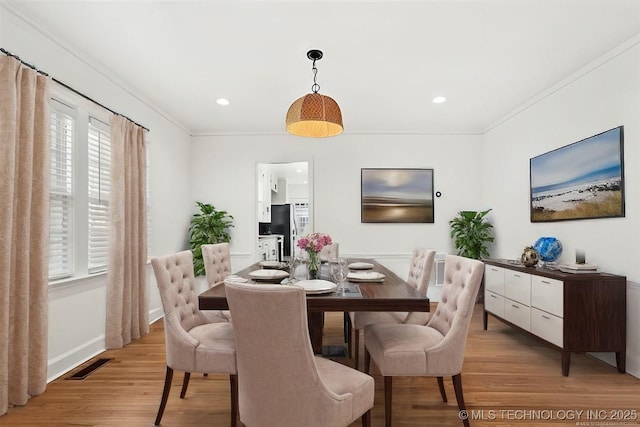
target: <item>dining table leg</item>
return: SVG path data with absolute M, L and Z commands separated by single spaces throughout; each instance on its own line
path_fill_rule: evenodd
M 313 350 L 315 354 L 322 354 L 322 343 L 324 320 L 324 312 L 308 312 L 308 323 L 310 338 Z

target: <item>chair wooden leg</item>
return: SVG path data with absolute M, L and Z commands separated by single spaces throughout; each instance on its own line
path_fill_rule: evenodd
M 351 322 L 349 312 L 344 312 L 343 329 L 344 327 L 344 339 L 347 344 L 348 352 L 348 357 L 353 357 L 352 348 L 352 343 L 353 335 Z
M 236 427 L 238 420 L 238 384 L 237 375 L 230 375 L 230 383 L 231 405 L 231 427 Z
M 385 406 L 385 427 L 391 427 L 392 423 L 392 378 L 394 377 L 389 376 L 385 376 L 384 379 Z
M 181 389 L 180 397 L 181 399 L 185 397 L 189 382 L 190 378 L 190 374 L 189 372 L 185 372 L 183 380 L 182 391 Z
M 360 338 L 360 330 L 355 328 L 354 333 L 354 340 L 353 344 L 354 354 L 354 366 L 357 371 L 359 368 L 359 356 L 360 342 L 359 344 Z
M 463 396 L 461 374 L 457 374 L 452 376 L 453 384 L 459 409 L 461 411 L 465 410 L 466 412 L 466 407 Z M 463 419 L 463 425 L 466 427 L 470 426 L 468 417 Z
M 365 346 L 365 351 L 364 360 L 365 364 L 364 369 L 364 373 L 369 373 L 370 369 L 371 357 L 369 351 L 368 351 Z
M 362 427 L 370 427 L 371 423 L 371 410 L 369 410 L 363 414 L 361 418 L 361 421 Z
M 442 376 L 438 376 L 437 379 L 438 384 L 440 393 L 444 403 L 448 402 L 447 396 L 446 395 L 446 391 L 445 391 L 443 378 Z
M 154 425 L 156 426 L 160 425 L 161 419 L 163 415 L 168 398 L 171 387 L 173 374 L 173 369 L 167 366 L 166 370 L 165 381 L 163 392 L 160 405 Z

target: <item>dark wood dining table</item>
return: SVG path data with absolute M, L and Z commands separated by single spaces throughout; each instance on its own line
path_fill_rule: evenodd
M 373 271 L 381 273 L 385 276 L 383 282 L 361 282 L 357 283 L 361 295 L 344 296 L 337 292 L 322 294 L 307 294 L 307 305 L 309 329 L 311 342 L 315 353 L 322 353 L 322 332 L 324 321 L 324 312 L 378 311 L 419 311 L 428 312 L 430 308 L 429 299 L 423 295 L 392 271 L 373 259 L 349 258 L 349 262 L 365 262 L 373 264 Z M 225 310 L 229 308 L 226 298 L 224 283 L 204 291 L 199 296 L 199 309 L 204 310 Z M 251 279 L 249 273 L 255 270 L 261 269 L 260 263 L 255 263 L 244 269 L 234 274 L 244 278 Z M 326 275 L 327 269 L 321 269 L 320 279 L 330 280 Z

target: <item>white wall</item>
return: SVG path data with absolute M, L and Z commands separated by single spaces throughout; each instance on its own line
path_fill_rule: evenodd
M 306 139 L 285 134 L 264 136 L 201 136 L 192 138 L 192 195 L 194 199 L 212 203 L 218 208 L 226 210 L 235 217 L 235 227 L 232 231 L 231 248 L 235 270 L 256 260 L 257 219 L 255 206 L 256 194 L 256 163 L 310 161 L 309 178 L 315 231 L 329 233 L 340 245 L 340 255 L 374 257 L 386 263 L 401 276 L 406 277 L 411 250 L 417 246 L 431 247 L 443 252 L 452 252 L 448 221 L 461 209 L 484 209 L 481 199 L 481 136 L 475 135 L 353 135 L 345 134 L 324 140 Z M 435 198 L 435 224 L 364 224 L 360 222 L 360 169 L 368 167 L 403 168 L 434 168 L 434 190 L 442 192 L 442 198 Z
M 152 242 L 148 255 L 162 255 L 186 249 L 187 228 L 197 200 L 209 202 L 235 216 L 231 245 L 234 269 L 241 268 L 256 260 L 256 163 L 308 161 L 315 230 L 330 233 L 339 243 L 344 256 L 373 256 L 405 277 L 411 248 L 418 246 L 432 247 L 441 252 L 453 252 L 448 222 L 459 210 L 494 208 L 489 218 L 496 226 L 497 241 L 490 250 L 493 257 L 515 258 L 540 235 L 557 235 L 566 247 L 562 261 L 570 261 L 576 248 L 585 250 L 589 262 L 598 263 L 604 270 L 626 275 L 632 282 L 640 283 L 639 249 L 636 243 L 640 233 L 637 184 L 640 167 L 638 119 L 640 115 L 639 54 L 636 44 L 576 80 L 558 86 L 558 90 L 488 132 L 484 137 L 477 135 L 343 135 L 325 140 L 302 139 L 288 135 L 189 137 L 188 132 L 143 101 L 113 75 L 63 47 L 0 4 L 0 45 L 73 87 L 149 128 Z M 528 187 L 529 158 L 621 124 L 625 125 L 626 218 L 539 224 L 529 223 Z M 105 275 L 51 287 L 49 298 L 49 378 L 53 378 L 104 349 Z M 435 199 L 435 224 L 360 224 L 360 169 L 364 167 L 434 168 L 435 191 L 442 191 L 442 197 Z M 639 315 L 628 309 L 628 371 L 640 377 Z M 160 304 L 151 271 L 149 275 L 151 319 L 161 316 Z M 640 286 L 631 283 L 628 293 L 628 307 L 635 308 L 640 302 Z
M 85 62 L 13 12 L 4 5 L 0 5 L 0 46 L 13 53 L 59 80 L 113 109 L 129 117 L 150 129 L 148 136 L 150 155 L 150 166 L 152 245 L 149 251 L 149 256 L 171 253 L 185 248 L 186 231 L 191 213 L 191 201 L 185 189 L 189 189 L 190 136 L 182 127 L 173 123 L 132 93 L 103 67 Z M 49 364 L 48 377 L 52 379 L 86 360 L 104 349 L 106 290 L 106 274 L 50 286 L 49 299 Z M 149 280 L 151 320 L 159 318 L 162 312 L 158 293 L 154 280 Z
M 483 204 L 492 207 L 496 226 L 496 240 L 492 256 L 518 259 L 524 247 L 533 244 L 539 236 L 556 236 L 562 242 L 564 250 L 559 262 L 574 262 L 576 249 L 585 250 L 587 262 L 597 264 L 604 271 L 627 276 L 629 282 L 627 296 L 627 371 L 640 378 L 640 329 L 637 312 L 640 301 L 640 247 L 637 243 L 640 239 L 640 192 L 637 187 L 640 179 L 640 38 L 639 36 L 559 84 L 538 101 L 488 132 L 484 137 L 483 166 Z M 531 223 L 529 217 L 529 158 L 539 155 L 620 125 L 624 125 L 624 155 L 626 216 L 622 218 L 600 219 L 543 223 Z

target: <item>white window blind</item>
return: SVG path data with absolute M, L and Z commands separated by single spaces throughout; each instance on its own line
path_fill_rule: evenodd
M 108 250 L 109 211 L 111 150 L 109 126 L 97 119 L 90 117 L 88 131 L 88 273 L 94 273 L 107 270 Z
M 51 106 L 51 133 L 50 144 L 51 154 L 50 201 L 50 230 L 49 279 L 56 279 L 71 276 L 73 271 L 72 258 L 72 205 L 73 201 L 72 172 L 72 152 L 75 128 L 75 122 L 71 108 L 52 99 Z

